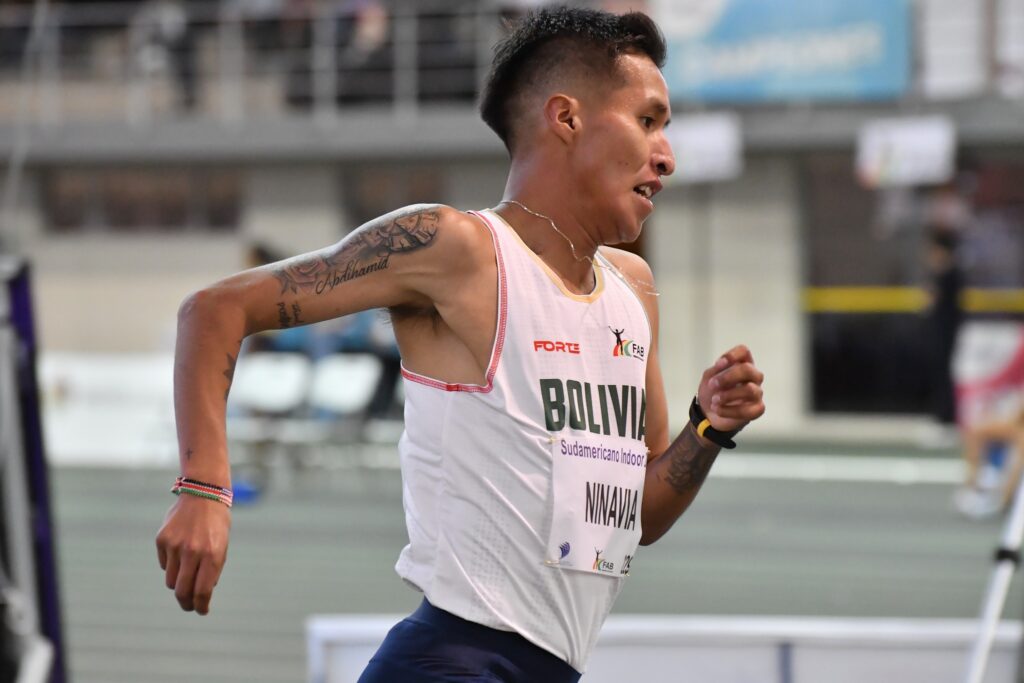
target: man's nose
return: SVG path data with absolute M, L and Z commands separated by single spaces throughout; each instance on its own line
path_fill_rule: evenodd
M 664 135 L 662 134 L 660 144 L 654 149 L 652 161 L 659 175 L 664 176 L 671 175 L 675 169 L 675 158 L 672 149 Z

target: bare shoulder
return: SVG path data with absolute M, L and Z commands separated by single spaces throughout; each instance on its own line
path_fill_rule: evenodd
M 627 282 L 647 305 L 656 304 L 656 288 L 653 273 L 647 261 L 635 253 L 612 247 L 602 246 L 599 252 L 624 275 Z
M 427 306 L 447 290 L 481 269 L 489 242 L 480 238 L 485 231 L 475 225 L 473 217 L 442 204 L 415 204 L 398 209 L 364 223 L 334 245 L 264 267 L 278 281 L 281 295 L 327 297 L 333 302 L 324 308 L 323 315 L 348 312 L 351 305 L 362 307 L 357 309 L 402 305 Z
M 467 247 L 472 246 L 480 231 L 476 220 L 468 214 L 443 204 L 416 204 L 400 208 L 374 219 L 359 227 L 355 232 L 380 244 L 393 253 L 416 250 L 419 246 L 442 239 L 450 243 L 452 247 L 462 246 Z
M 481 219 L 466 212 L 448 206 L 438 205 L 439 221 L 451 242 L 451 249 L 461 251 L 463 256 L 467 257 L 470 263 L 487 263 L 493 261 L 493 243 L 489 232 Z
M 417 204 L 398 209 L 358 228 L 364 243 L 390 243 L 389 252 L 396 254 L 394 276 L 407 293 L 403 299 L 389 306 L 394 314 L 403 312 L 421 315 L 458 298 L 459 293 L 475 287 L 479 278 L 485 276 L 494 263 L 493 248 L 488 232 L 475 217 L 444 204 Z
M 600 249 L 601 254 L 621 270 L 632 276 L 645 276 L 649 278 L 653 277 L 649 264 L 640 256 L 634 253 L 618 248 L 606 246 L 602 246 Z
M 454 270 L 474 265 L 481 258 L 486 258 L 489 252 L 491 240 L 477 219 L 467 213 L 443 204 L 418 204 L 404 207 L 380 217 L 360 227 L 358 232 L 371 242 L 385 243 L 389 252 L 396 253 L 418 251 L 423 246 L 435 244 L 437 248 L 423 254 L 443 260 L 447 269 Z
M 468 214 L 443 204 L 417 204 L 404 207 L 383 215 L 360 226 L 335 247 L 337 254 L 353 257 L 361 262 L 388 257 L 396 269 L 411 273 L 427 269 L 452 274 L 473 267 L 489 245 L 490 241 L 475 219 Z

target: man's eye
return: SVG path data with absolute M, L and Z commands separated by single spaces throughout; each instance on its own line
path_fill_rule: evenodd
M 653 126 L 654 122 L 655 121 L 653 117 L 649 117 L 645 116 L 640 118 L 645 128 L 649 128 Z

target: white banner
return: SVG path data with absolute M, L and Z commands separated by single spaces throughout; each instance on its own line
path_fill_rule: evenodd
M 866 187 L 900 186 L 938 184 L 948 181 L 953 175 L 955 167 L 956 134 L 954 124 L 947 118 L 940 116 L 891 119 L 881 119 L 870 121 L 861 129 L 858 140 L 856 167 L 858 177 Z
M 677 183 L 692 183 L 733 180 L 742 174 L 743 167 L 743 148 L 740 119 L 737 115 L 730 113 L 712 113 L 674 117 L 666 132 L 676 157 L 676 172 L 666 180 Z

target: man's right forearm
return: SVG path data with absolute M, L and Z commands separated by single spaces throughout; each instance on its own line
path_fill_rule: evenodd
M 174 374 L 174 400 L 181 472 L 183 476 L 227 487 L 231 486 L 225 429 L 226 402 L 242 340 L 247 333 L 244 309 L 233 304 L 226 295 L 207 288 L 189 296 L 179 309 Z

